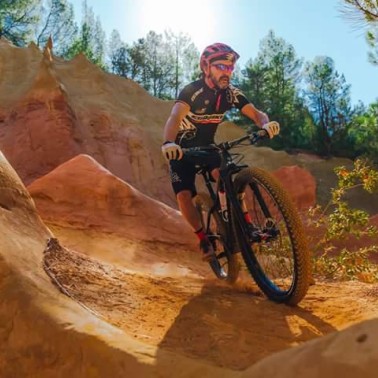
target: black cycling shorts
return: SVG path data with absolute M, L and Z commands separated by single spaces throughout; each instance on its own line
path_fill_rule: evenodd
M 221 160 L 218 152 L 214 151 L 215 152 L 210 153 L 205 157 L 188 157 L 184 156 L 181 160 L 171 160 L 169 164 L 170 164 L 170 175 L 173 189 L 176 195 L 180 192 L 186 190 L 191 191 L 193 198 L 197 193 L 195 183 L 196 170 L 196 166 L 200 165 L 205 167 L 205 169 L 211 172 L 214 168 L 219 168 Z

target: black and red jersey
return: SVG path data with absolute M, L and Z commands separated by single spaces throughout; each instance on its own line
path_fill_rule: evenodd
M 226 89 L 218 90 L 209 88 L 203 79 L 188 84 L 180 93 L 176 102 L 182 102 L 190 106 L 190 111 L 180 124 L 180 128 L 175 142 L 183 147 L 187 147 L 202 146 L 214 143 L 214 136 L 219 124 L 223 120 L 225 112 L 233 108 L 241 109 L 250 102 L 240 90 L 230 85 Z

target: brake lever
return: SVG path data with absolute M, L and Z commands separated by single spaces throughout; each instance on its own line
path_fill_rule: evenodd
M 266 130 L 262 129 L 259 130 L 250 134 L 250 140 L 251 144 L 253 144 L 257 143 L 260 139 L 264 139 L 268 137 L 270 137 L 269 136 Z

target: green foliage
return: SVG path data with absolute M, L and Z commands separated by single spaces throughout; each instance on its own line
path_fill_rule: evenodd
M 72 42 L 63 55 L 65 58 L 70 59 L 79 54 L 82 53 L 93 63 L 105 69 L 105 34 L 102 28 L 101 23 L 99 18 L 95 19 L 95 17 L 92 8 L 88 7 L 85 0 L 83 3 L 83 17 L 79 35 Z
M 353 149 L 357 155 L 364 156 L 378 164 L 378 102 L 377 102 L 370 105 L 367 109 L 360 112 L 353 117 L 348 132 L 348 137 L 350 141 L 350 145 L 353 145 Z
M 281 131 L 280 136 L 269 142 L 269 146 L 276 148 L 290 148 L 301 147 L 304 143 L 302 138 L 304 134 L 302 129 L 306 112 L 303 101 L 298 96 L 299 91 L 298 87 L 300 79 L 300 75 L 302 64 L 302 60 L 297 58 L 293 46 L 275 35 L 271 30 L 266 37 L 261 41 L 259 51 L 256 59 L 248 61 L 246 68 L 242 72 L 245 78 L 241 83 L 241 87 L 248 97 L 256 107 L 263 110 L 269 114 L 269 117 L 280 122 L 282 133 Z
M 315 275 L 318 275 L 328 279 L 357 280 L 370 283 L 378 281 L 378 270 L 375 264 L 371 263 L 369 259 L 372 253 L 378 253 L 378 247 L 374 245 L 368 248 L 360 248 L 359 250 L 351 252 L 347 249 L 343 249 L 339 254 L 334 257 L 330 257 L 326 254 L 321 255 L 319 258 L 315 259 L 314 270 Z
M 172 95 L 173 99 L 177 97 L 180 90 L 187 83 L 191 81 L 193 75 L 199 70 L 198 66 L 199 55 L 198 51 L 188 35 L 182 34 L 184 33 L 175 34 L 171 32 L 164 32 L 164 38 L 166 42 L 166 50 L 164 53 L 171 57 L 170 61 L 173 63 L 173 84 L 174 86 Z
M 343 0 L 344 6 L 341 10 L 344 15 L 349 18 L 352 22 L 356 22 L 359 25 L 367 23 L 370 24 L 378 21 L 378 4 L 376 0 Z
M 118 32 L 113 31 L 110 43 L 110 68 L 112 72 L 130 78 L 139 83 L 154 96 L 165 99 L 171 99 L 176 98 L 181 88 L 192 80 L 193 75 L 198 74 L 198 63 L 199 55 L 198 51 L 188 36 L 181 33 L 176 35 L 171 32 L 165 32 L 163 35 L 150 31 L 145 38 L 142 38 L 132 44 L 132 46 L 128 46 L 122 42 Z
M 370 47 L 370 50 L 368 54 L 368 58 L 370 62 L 374 65 L 378 65 L 378 28 L 376 28 L 369 30 L 366 34 L 366 38 L 367 42 Z
M 314 143 L 317 147 L 320 153 L 328 155 L 335 152 L 336 147 L 340 142 L 344 140 L 347 133 L 348 125 L 352 117 L 353 113 L 350 102 L 350 85 L 346 84 L 345 77 L 339 74 L 335 69 L 333 60 L 329 57 L 316 57 L 314 62 L 306 64 L 304 76 L 307 87 L 305 92 L 306 96 L 306 101 L 310 110 L 314 117 L 317 127 L 316 139 Z
M 0 0 L 0 37 L 4 37 L 17 46 L 24 46 L 31 38 L 35 26 L 39 21 L 39 10 L 40 0 L 19 0 L 15 1 L 11 0 Z
M 144 86 L 149 87 L 152 95 L 162 98 L 168 97 L 169 89 L 175 86 L 175 67 L 174 56 L 169 53 L 169 44 L 164 40 L 163 35 L 150 31 L 145 40 L 145 58 L 144 62 L 145 66 L 145 75 L 142 82 Z
M 109 42 L 108 57 L 110 61 L 110 71 L 116 75 L 124 77 L 128 77 L 131 70 L 131 65 L 129 61 L 130 60 L 129 55 L 128 48 L 127 44 L 122 41 L 119 32 L 116 30 L 112 30 L 111 37 Z
M 58 56 L 63 55 L 64 53 L 69 47 L 73 39 L 75 39 L 77 34 L 77 26 L 74 20 L 74 16 L 73 5 L 66 0 L 47 0 L 41 2 L 40 20 L 36 28 L 35 39 L 38 46 L 43 48 L 46 44 L 47 40 L 51 37 L 53 42 L 54 50 L 54 54 Z
M 378 253 L 377 234 L 378 230 L 373 226 L 369 225 L 369 217 L 368 213 L 359 209 L 351 209 L 345 199 L 347 192 L 359 186 L 369 193 L 378 192 L 378 172 L 369 166 L 366 160 L 357 159 L 351 171 L 342 166 L 335 169 L 339 185 L 331 190 L 332 198 L 326 209 L 322 209 L 318 206 L 309 210 L 309 221 L 318 229 L 317 242 L 313 241 L 315 274 L 335 279 L 357 279 L 368 281 L 378 280 L 378 266 L 369 260 L 372 253 Z M 369 239 L 371 243 L 368 247 L 356 248 L 348 248 L 348 242 L 352 237 Z M 340 251 L 337 252 L 336 244 Z
M 366 37 L 367 42 L 371 49 L 368 54 L 368 58 L 371 63 L 378 66 L 378 4 L 376 0 L 343 0 L 344 5 L 341 9 L 342 14 L 355 25 L 357 30 L 361 30 L 361 26 L 367 28 Z

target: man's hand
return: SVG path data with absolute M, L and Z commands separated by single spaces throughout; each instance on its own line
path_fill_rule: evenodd
M 278 122 L 274 121 L 272 121 L 263 125 L 262 128 L 263 129 L 268 133 L 270 139 L 279 134 L 280 130 L 280 126 Z
M 180 146 L 173 142 L 167 141 L 161 147 L 163 155 L 167 161 L 174 160 L 179 160 L 183 157 L 183 152 Z

